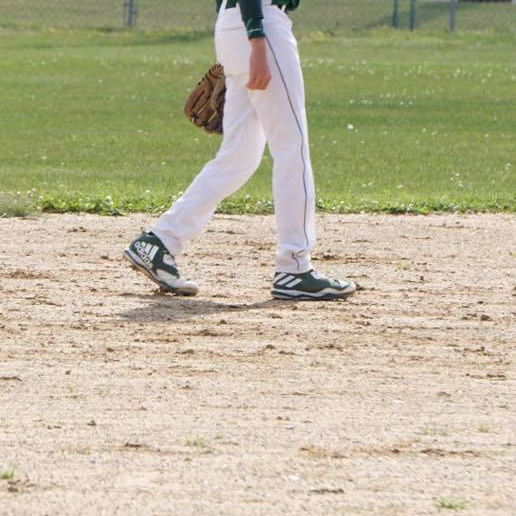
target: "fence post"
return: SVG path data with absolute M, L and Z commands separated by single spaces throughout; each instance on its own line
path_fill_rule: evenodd
M 457 0 L 450 0 L 450 5 L 449 26 L 449 30 L 451 31 L 455 31 L 456 25 L 456 16 Z
M 392 27 L 394 28 L 398 28 L 399 24 L 399 0 L 394 0 L 393 8 L 392 21 Z
M 136 20 L 137 10 L 136 0 L 125 0 L 124 5 L 124 6 L 126 13 L 126 25 L 131 29 L 134 25 Z
M 411 0 L 410 13 L 410 30 L 412 31 L 415 29 L 416 25 L 416 0 Z

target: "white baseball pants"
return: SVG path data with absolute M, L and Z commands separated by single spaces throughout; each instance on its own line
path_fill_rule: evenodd
M 276 256 L 276 272 L 303 273 L 311 269 L 310 250 L 315 243 L 315 212 L 314 185 L 310 157 L 303 80 L 296 40 L 292 33 L 292 22 L 282 10 L 270 5 L 270 0 L 264 0 L 264 22 L 272 80 L 265 91 L 249 91 L 246 87 L 249 77 L 250 46 L 239 8 L 225 9 L 225 1 L 220 11 L 215 30 L 215 42 L 218 61 L 224 66 L 227 79 L 227 87 L 223 126 L 224 132 L 223 141 L 215 159 L 207 164 L 185 192 L 166 213 L 161 216 L 152 230 L 161 240 L 173 256 L 182 252 L 185 241 L 199 234 L 214 212 L 219 202 L 243 186 L 259 166 L 267 142 L 273 159 L 273 195 L 279 241 Z

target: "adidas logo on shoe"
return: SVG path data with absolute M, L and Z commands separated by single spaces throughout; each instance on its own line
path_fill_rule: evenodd
M 353 294 L 356 290 L 356 286 L 352 281 L 332 279 L 326 277 L 313 270 L 299 274 L 276 273 L 273 281 L 272 296 L 277 299 L 310 300 L 321 300 L 344 299 Z
M 135 249 L 142 261 L 148 269 L 152 269 L 153 265 L 153 260 L 156 254 L 159 250 L 159 247 L 148 243 L 144 243 L 137 241 L 134 244 Z

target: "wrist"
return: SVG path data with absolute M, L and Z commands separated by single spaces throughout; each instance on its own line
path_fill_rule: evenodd
M 250 18 L 245 21 L 246 30 L 249 40 L 258 39 L 263 38 L 265 34 L 264 31 L 262 17 L 258 18 Z
M 251 45 L 251 48 L 252 52 L 261 52 L 265 53 L 266 49 L 266 42 L 265 37 L 257 37 L 249 40 Z

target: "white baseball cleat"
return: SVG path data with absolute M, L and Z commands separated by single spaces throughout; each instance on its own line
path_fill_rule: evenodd
M 311 301 L 324 300 L 344 299 L 354 294 L 357 288 L 354 282 L 347 280 L 330 279 L 312 270 L 301 274 L 276 273 L 273 281 L 272 296 L 276 299 L 313 300 Z
M 168 251 L 158 237 L 152 233 L 146 232 L 142 232 L 142 234 L 131 243 L 129 247 L 124 250 L 124 257 L 129 260 L 134 268 L 145 275 L 160 287 L 160 290 L 184 296 L 192 296 L 197 294 L 199 289 L 193 281 L 181 277 L 176 265 L 174 258 Z

